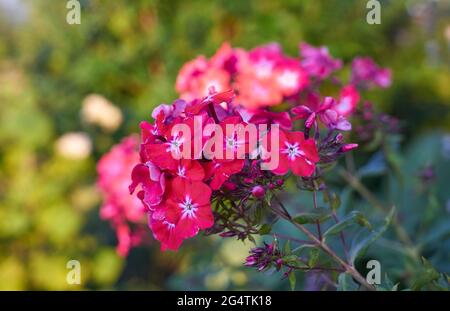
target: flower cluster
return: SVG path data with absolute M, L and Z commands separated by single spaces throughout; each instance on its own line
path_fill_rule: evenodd
M 126 256 L 131 248 L 141 243 L 145 234 L 145 211 L 139 199 L 128 194 L 129 177 L 135 164 L 139 160 L 138 145 L 138 137 L 134 136 L 130 136 L 125 138 L 100 159 L 97 166 L 98 178 L 97 186 L 103 197 L 103 203 L 101 207 L 100 214 L 101 218 L 110 222 L 112 226 L 115 230 L 118 241 L 117 252 L 122 256 Z
M 342 61 L 333 58 L 325 47 L 314 47 L 304 43 L 300 44 L 300 56 L 296 58 L 285 55 L 278 44 L 268 44 L 248 51 L 225 44 L 210 59 L 200 56 L 184 65 L 177 76 L 176 87 L 181 97 L 170 105 L 162 104 L 152 111 L 153 122 L 141 122 L 140 162 L 132 170 L 132 182 L 129 188 L 141 201 L 148 215 L 148 225 L 163 249 L 177 250 L 183 241 L 203 231 L 207 234 L 219 233 L 223 237 L 236 237 L 243 240 L 262 231 L 259 215 L 273 193 L 283 188 L 285 179 L 292 175 L 298 176 L 309 185 L 321 175 L 320 166 L 335 161 L 343 153 L 356 148 L 357 144 L 346 144 L 342 132 L 351 130 L 349 119 L 354 113 L 360 100 L 360 91 L 373 85 L 385 87 L 390 83 L 389 73 L 366 58 L 354 61 L 351 81 L 343 84 L 336 75 L 343 65 Z M 321 84 L 327 80 L 339 87 L 334 97 L 321 95 Z
M 160 241 L 163 249 L 177 250 L 184 240 L 197 235 L 199 231 L 210 228 L 215 224 L 211 204 L 212 200 L 225 194 L 238 198 L 243 191 L 247 197 L 261 198 L 265 191 L 265 182 L 271 180 L 273 186 L 282 184 L 277 179 L 276 175 L 284 175 L 290 170 L 297 176 L 311 176 L 319 159 L 315 142 L 312 138 L 306 139 L 303 132 L 286 130 L 292 127 L 289 115 L 263 111 L 259 113 L 248 113 L 234 103 L 234 93 L 230 91 L 218 93 L 210 88 L 210 94 L 204 98 L 191 101 L 177 100 L 171 106 L 163 105 L 156 108 L 152 114 L 156 117 L 154 125 L 145 121 L 141 123 L 142 141 L 140 152 L 140 163 L 133 169 L 130 189 L 132 193 L 140 186 L 137 196 L 144 204 L 149 216 L 149 225 L 156 239 Z M 241 135 L 240 131 L 250 124 L 256 125 L 263 122 L 270 125 L 268 129 L 256 132 L 258 145 L 251 147 L 245 135 Z M 277 131 L 280 148 L 272 150 L 271 146 L 262 142 L 262 136 L 266 137 L 266 141 L 271 141 L 272 128 L 275 124 L 284 129 Z M 267 171 L 262 170 L 260 164 L 270 162 L 273 156 L 278 158 L 277 165 Z M 190 129 L 188 136 L 174 129 L 182 125 Z M 206 125 L 214 125 L 215 131 L 208 134 L 206 130 Z M 261 150 L 273 151 L 269 157 L 263 158 Z M 241 159 L 238 155 L 238 150 L 242 146 L 244 154 Z M 213 137 L 215 142 L 213 148 L 208 148 Z M 231 157 L 219 157 L 218 154 L 231 154 Z
M 182 98 L 171 105 L 160 105 L 152 112 L 155 123 L 141 122 L 142 143 L 138 154 L 136 137 L 126 138 L 101 159 L 98 165 L 99 180 L 97 184 L 105 199 L 100 212 L 102 218 L 111 222 L 117 233 L 119 254 L 126 255 L 131 247 L 140 243 L 143 237 L 142 218 L 147 212 L 149 226 L 164 248 L 176 250 L 185 239 L 195 236 L 201 230 L 242 239 L 259 232 L 255 227 L 256 221 L 249 210 L 254 200 L 263 202 L 267 192 L 281 189 L 289 172 L 307 179 L 317 173 L 317 165 L 335 161 L 341 154 L 354 148 L 356 144 L 346 144 L 340 131 L 348 131 L 352 128 L 348 118 L 353 114 L 360 99 L 359 89 L 375 86 L 386 87 L 390 82 L 390 72 L 377 66 L 370 58 L 356 58 L 352 65 L 351 83 L 343 86 L 336 98 L 322 97 L 319 90 L 320 83 L 330 77 L 342 67 L 342 61 L 332 58 L 325 47 L 317 48 L 302 42 L 300 46 L 300 59 L 285 56 L 277 44 L 270 44 L 247 51 L 224 44 L 210 60 L 201 56 L 185 65 L 178 76 L 176 87 Z M 218 148 L 235 155 L 232 159 L 215 157 L 217 149 L 208 155 L 205 148 L 212 133 L 204 133 L 204 128 L 212 123 L 225 132 L 228 125 L 267 125 L 265 132 L 258 129 L 256 148 L 240 138 L 237 131 L 223 137 L 223 144 Z M 269 155 L 278 159 L 276 166 L 266 170 L 261 170 L 261 164 L 272 160 L 261 155 L 272 148 L 271 141 L 278 141 L 278 151 Z M 184 137 L 172 130 L 181 123 L 192 130 L 192 136 Z M 274 112 L 269 108 L 287 101 L 291 108 L 284 112 Z M 132 169 L 132 182 L 128 189 L 133 192 L 138 188 L 137 196 L 129 196 L 125 194 L 129 173 Z M 295 120 L 304 120 L 304 131 L 292 131 Z M 325 138 L 319 139 L 319 123 L 329 130 Z M 174 153 L 184 154 L 189 150 L 190 157 L 173 157 Z M 244 158 L 237 157 L 237 150 L 244 147 Z M 200 132 L 196 126 L 195 117 L 201 119 Z M 275 124 L 280 131 L 271 131 Z M 312 129 L 315 137 L 309 137 Z
M 283 54 L 279 44 L 274 44 L 258 47 L 250 51 L 238 48 L 233 49 L 226 42 L 209 61 L 202 55 L 184 65 L 177 78 L 176 87 L 182 98 L 191 99 L 208 95 L 208 88 L 212 86 L 218 91 L 237 90 L 236 102 L 246 108 L 253 110 L 258 108 L 277 105 L 285 99 L 295 96 L 309 84 L 308 75 L 298 59 L 292 58 Z

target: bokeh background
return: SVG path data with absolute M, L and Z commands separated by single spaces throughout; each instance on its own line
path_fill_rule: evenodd
M 318 0 L 310 1 L 288 0 L 217 1 L 151 0 L 80 0 L 82 6 L 81 25 L 67 25 L 66 0 L 0 0 L 0 289 L 24 290 L 31 289 L 288 289 L 288 284 L 278 275 L 261 275 L 242 266 L 250 244 L 210 237 L 191 239 L 178 253 L 160 252 L 158 243 L 152 243 L 132 250 L 127 259 L 117 256 L 115 235 L 109 224 L 99 219 L 100 197 L 95 186 L 97 160 L 125 135 L 138 132 L 139 121 L 148 118 L 154 106 L 177 98 L 174 88 L 176 75 L 182 64 L 200 54 L 211 56 L 224 41 L 249 49 L 257 45 L 278 41 L 289 55 L 298 56 L 298 42 L 306 41 L 314 45 L 327 45 L 333 55 L 348 62 L 357 55 L 371 55 L 381 66 L 393 69 L 393 85 L 388 90 L 372 90 L 370 97 L 378 108 L 399 118 L 403 123 L 401 147 L 415 160 L 414 153 L 434 146 L 438 155 L 442 136 L 450 130 L 450 1 L 412 0 L 381 1 L 382 11 L 381 25 L 367 25 L 366 20 L 366 0 Z M 86 118 L 83 105 L 90 94 L 98 94 L 109 108 L 110 118 L 93 121 Z M 443 271 L 449 271 L 448 222 L 436 238 L 440 240 L 438 257 L 432 262 Z M 66 284 L 66 261 L 76 259 L 81 262 L 82 284 L 76 287 Z M 449 220 L 448 182 L 443 184 L 438 206 L 429 217 Z M 440 170 L 450 171 L 447 161 Z M 425 153 L 424 160 L 433 157 Z

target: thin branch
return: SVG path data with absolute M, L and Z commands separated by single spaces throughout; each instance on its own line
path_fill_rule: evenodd
M 279 216 L 289 221 L 290 222 L 301 231 L 315 244 L 338 263 L 338 264 L 342 266 L 345 272 L 349 273 L 355 280 L 368 290 L 373 291 L 376 289 L 367 282 L 365 278 L 352 266 L 338 256 L 327 244 L 320 240 L 304 226 L 299 224 L 295 222 L 287 211 L 282 202 L 278 200 L 279 205 L 281 206 L 284 211 L 286 211 L 287 215 L 279 214 Z M 279 210 L 274 209 L 275 213 L 279 213 Z

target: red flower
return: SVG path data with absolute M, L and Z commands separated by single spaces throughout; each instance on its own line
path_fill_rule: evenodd
M 212 190 L 216 190 L 220 189 L 223 184 L 234 174 L 239 173 L 243 169 L 245 162 L 244 160 L 234 160 L 232 161 L 224 162 L 220 162 L 212 161 L 205 164 L 204 166 L 206 173 L 206 179 L 212 178 L 209 184 Z
M 238 111 L 244 122 L 248 123 L 252 123 L 256 125 L 262 124 L 266 124 L 270 129 L 270 125 L 274 124 L 278 124 L 281 129 L 290 130 L 292 129 L 292 121 L 290 116 L 288 112 L 273 112 L 261 109 L 255 111 L 251 111 L 241 107 Z
M 152 162 L 148 162 L 144 164 L 137 164 L 134 168 L 131 175 L 132 181 L 131 185 L 129 186 L 129 190 L 132 195 L 138 186 L 141 185 L 142 189 L 137 196 L 141 199 L 145 206 L 151 210 L 156 206 L 161 203 L 163 195 L 165 191 L 165 174 L 160 171 Z
M 185 178 L 192 181 L 201 181 L 204 179 L 205 175 L 204 170 L 200 163 L 196 161 L 186 159 L 180 160 L 176 171 L 172 173 L 182 178 Z
M 202 182 L 196 181 L 192 181 L 178 177 L 176 177 L 172 182 L 171 189 L 166 202 L 167 208 L 166 214 L 169 219 L 177 220 L 175 227 L 175 234 L 183 239 L 190 238 L 196 235 L 200 229 L 203 230 L 209 228 L 214 224 L 214 220 L 210 203 L 211 190 L 207 185 Z
M 278 166 L 272 170 L 273 173 L 279 175 L 285 175 L 290 169 L 296 175 L 306 177 L 311 176 L 314 172 L 315 168 L 315 164 L 319 161 L 319 157 L 316 145 L 314 139 L 311 138 L 306 140 L 302 132 L 286 132 L 279 130 L 279 151 L 277 155 L 279 158 Z M 266 150 L 270 150 L 270 143 L 271 139 L 269 136 L 268 145 L 265 146 Z M 268 135 L 272 135 L 271 131 Z
M 168 249 L 174 251 L 178 250 L 184 240 L 175 232 L 176 225 L 175 221 L 168 218 L 153 218 L 151 214 L 149 214 L 148 219 L 148 223 L 151 230 L 155 239 L 161 242 L 161 250 L 164 251 Z

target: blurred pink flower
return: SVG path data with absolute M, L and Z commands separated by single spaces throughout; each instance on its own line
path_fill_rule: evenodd
M 382 88 L 386 88 L 390 86 L 391 82 L 391 70 L 386 68 L 381 68 L 369 57 L 356 57 L 352 63 L 352 75 L 351 80 L 352 84 L 356 85 L 360 87 L 369 88 L 376 86 Z
M 300 44 L 300 53 L 303 59 L 302 64 L 304 68 L 309 75 L 317 78 L 321 80 L 326 78 L 333 72 L 340 69 L 342 66 L 342 61 L 337 59 L 333 59 L 329 53 L 328 48 L 323 46 L 316 48 L 304 42 Z
M 98 176 L 97 185 L 103 197 L 103 203 L 100 210 L 100 217 L 105 220 L 109 221 L 115 230 L 118 241 L 117 251 L 122 256 L 126 256 L 131 248 L 141 243 L 145 232 L 142 228 L 145 228 L 145 209 L 140 200 L 135 196 L 130 195 L 128 188 L 130 176 L 135 163 L 139 161 L 139 155 L 138 151 L 139 141 L 136 136 L 130 136 L 125 138 L 102 157 L 98 163 L 97 168 Z

